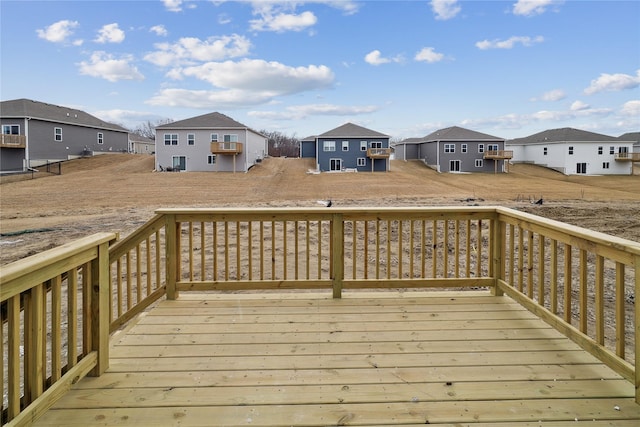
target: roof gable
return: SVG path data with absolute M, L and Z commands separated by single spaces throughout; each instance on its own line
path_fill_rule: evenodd
M 622 135 L 618 137 L 619 140 L 626 141 L 633 141 L 635 145 L 639 143 L 640 143 L 640 132 L 630 132 Z
M 423 141 L 441 141 L 454 140 L 456 141 L 461 140 L 465 141 L 484 140 L 504 141 L 505 139 L 494 136 L 456 126 L 450 127 L 438 130 L 422 138 Z
M 614 141 L 619 139 L 614 137 L 573 128 L 562 128 L 556 129 L 546 130 L 526 137 L 514 139 L 510 141 L 510 144 L 523 144 L 548 143 L 573 142 L 593 142 Z
M 318 138 L 389 138 L 389 136 L 367 128 L 350 123 L 347 123 L 338 127 L 319 135 L 318 134 Z
M 204 129 L 222 129 L 233 128 L 248 129 L 247 126 L 219 112 L 214 112 L 206 114 L 157 126 L 156 129 L 197 129 L 195 128 Z
M 0 117 L 9 118 L 29 118 L 74 125 L 128 132 L 128 130 L 116 124 L 104 121 L 83 111 L 71 108 L 22 98 L 22 99 L 3 101 L 0 104 Z

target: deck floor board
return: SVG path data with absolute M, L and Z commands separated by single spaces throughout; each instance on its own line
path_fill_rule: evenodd
M 376 293 L 355 292 L 335 301 L 325 294 L 210 294 L 182 293 L 177 301 L 163 301 L 112 337 L 110 368 L 99 378 L 84 378 L 34 425 L 154 425 L 226 426 L 425 425 L 537 425 L 548 423 L 560 426 L 586 420 L 592 425 L 640 425 L 640 406 L 634 402 L 634 386 L 507 297 L 494 297 L 482 292 L 434 292 Z

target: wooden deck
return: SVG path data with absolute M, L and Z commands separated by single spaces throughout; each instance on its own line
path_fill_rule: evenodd
M 333 299 L 330 293 L 288 293 L 224 294 L 182 293 L 177 301 L 162 301 L 112 337 L 109 369 L 100 377 L 83 378 L 34 424 L 39 425 L 125 425 L 148 426 L 198 425 L 307 426 L 342 425 L 537 425 L 574 426 L 576 421 L 590 421 L 588 425 L 638 426 L 640 422 L 640 406 L 634 402 L 634 386 L 507 296 L 495 297 L 486 292 L 345 292 L 342 299 Z

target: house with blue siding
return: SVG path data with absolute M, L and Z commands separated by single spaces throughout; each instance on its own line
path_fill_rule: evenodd
M 508 172 L 508 162 L 513 156 L 513 152 L 505 149 L 505 139 L 459 127 L 455 126 L 441 129 L 423 137 L 408 138 L 394 145 L 395 158 L 401 160 L 421 160 L 429 167 L 439 172 L 465 173 L 476 172 Z
M 343 171 L 350 170 L 357 171 L 384 172 L 390 169 L 389 161 L 391 152 L 389 144 L 390 136 L 349 122 L 343 125 L 319 135 L 305 138 L 301 140 L 300 149 L 300 155 L 304 158 L 314 158 L 316 162 L 317 171 Z

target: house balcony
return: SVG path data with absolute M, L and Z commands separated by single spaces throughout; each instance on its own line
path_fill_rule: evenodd
M 484 207 L 378 208 L 278 208 L 162 209 L 138 230 L 119 240 L 114 233 L 99 233 L 0 268 L 0 295 L 2 299 L 2 423 L 9 425 L 137 425 L 374 425 L 473 424 L 493 425 L 572 424 L 577 420 L 624 426 L 634 425 L 640 417 L 640 370 L 636 369 L 640 309 L 625 299 L 640 283 L 640 244 L 506 208 Z
M 616 153 L 614 157 L 615 160 L 618 161 L 639 162 L 640 162 L 640 153 L 630 153 L 626 152 L 628 153 Z
M 370 148 L 368 149 L 367 150 L 367 157 L 374 159 L 387 158 L 389 158 L 391 154 L 391 149 L 389 148 Z
M 1 134 L 0 145 L 1 148 L 19 148 L 23 149 L 26 148 L 26 137 L 27 136 L 23 135 Z
M 243 150 L 243 143 L 237 142 L 211 142 L 211 146 L 210 149 L 212 154 L 225 155 L 234 155 L 241 154 Z
M 511 150 L 492 150 L 490 151 L 485 151 L 483 157 L 484 159 L 503 160 L 508 160 L 513 158 L 513 151 Z

